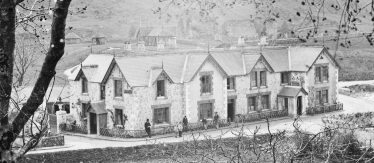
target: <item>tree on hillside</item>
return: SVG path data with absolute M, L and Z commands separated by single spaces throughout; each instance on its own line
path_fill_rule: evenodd
M 31 149 L 36 146 L 43 132 L 39 133 L 37 137 L 32 137 L 23 147 L 16 151 L 17 150 L 12 149 L 12 145 L 26 124 L 33 115 L 43 101 L 44 96 L 52 78 L 54 78 L 56 65 L 64 53 L 65 41 L 64 43 L 66 20 L 68 13 L 71 0 L 56 0 L 54 8 L 51 6 L 52 0 L 45 3 L 39 1 L 19 0 L 2 0 L 0 3 L 2 9 L 0 17 L 0 29 L 1 34 L 0 41 L 0 107 L 0 124 L 0 142 L 1 160 L 7 162 L 13 161 L 22 156 Z M 53 14 L 52 19 L 50 46 L 47 53 L 38 77 L 35 84 L 32 92 L 26 103 L 20 109 L 19 113 L 12 122 L 9 122 L 8 114 L 11 98 L 13 79 L 13 68 L 15 60 L 14 51 L 16 42 L 15 38 L 16 26 L 21 26 L 26 29 L 29 26 L 26 24 L 38 20 L 46 20 L 49 14 Z
M 374 29 L 371 22 L 374 21 L 374 1 L 368 1 L 338 0 L 334 1 L 326 0 L 308 0 L 292 1 L 270 0 L 229 0 L 225 1 L 211 0 L 208 1 L 204 0 L 189 1 L 181 0 L 162 0 L 162 6 L 169 6 L 166 8 L 162 8 L 159 10 L 166 10 L 172 6 L 178 7 L 181 10 L 198 13 L 204 20 L 208 17 L 215 17 L 216 11 L 223 11 L 241 6 L 247 6 L 249 11 L 254 11 L 254 13 L 247 16 L 254 20 L 260 19 L 262 22 L 257 24 L 266 27 L 266 23 L 272 23 L 276 22 L 280 23 L 287 21 L 293 24 L 295 30 L 290 33 L 304 40 L 310 40 L 313 42 L 324 42 L 317 38 L 320 32 L 328 32 L 327 30 L 323 30 L 325 26 L 333 26 L 335 32 L 334 35 L 336 36 L 330 39 L 336 43 L 333 48 L 335 57 L 339 47 L 349 48 L 352 43 L 350 39 L 359 36 L 354 36 L 357 32 L 368 41 L 370 45 L 374 44 L 373 30 L 365 31 L 361 31 L 359 26 L 363 24 L 370 24 L 371 29 Z M 288 6 L 293 8 L 285 8 Z M 282 7 L 286 9 L 281 10 Z
M 35 41 L 37 40 L 33 38 L 26 38 L 21 36 L 18 38 L 16 38 L 15 50 L 14 55 L 15 79 L 16 81 L 14 82 L 16 86 L 23 86 L 26 79 L 26 73 L 30 73 L 30 68 L 34 66 L 35 62 L 38 58 L 43 52 L 44 52 L 42 47 L 41 49 L 40 46 L 44 46 Z

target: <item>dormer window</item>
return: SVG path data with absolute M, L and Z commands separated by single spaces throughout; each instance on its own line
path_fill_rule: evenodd
M 122 81 L 120 80 L 114 80 L 114 86 L 115 88 L 114 93 L 114 97 L 122 97 Z
M 203 74 L 205 75 L 201 75 L 200 79 L 201 83 L 201 93 L 203 94 L 207 94 L 212 93 L 212 75 L 210 74 Z
M 230 77 L 228 78 L 227 79 L 227 90 L 235 90 L 235 77 Z
M 103 100 L 105 99 L 105 86 L 106 85 L 102 84 L 100 86 L 100 99 Z
M 88 93 L 88 83 L 87 78 L 83 77 L 82 78 L 82 93 Z
M 157 93 L 157 97 L 164 97 L 165 95 L 165 80 L 157 80 L 157 89 L 156 87 L 157 91 L 156 89 Z
M 315 68 L 315 79 L 316 83 L 327 82 L 328 82 L 329 74 L 328 66 L 326 65 L 327 66 L 323 66 L 317 65 Z

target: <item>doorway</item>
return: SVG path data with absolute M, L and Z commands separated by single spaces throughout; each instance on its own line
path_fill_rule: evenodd
M 95 113 L 90 113 L 90 134 L 97 134 L 97 117 Z
M 227 112 L 227 117 L 228 121 L 230 119 L 231 122 L 233 122 L 235 117 L 235 99 L 228 99 Z
M 302 96 L 298 96 L 297 99 L 297 115 L 302 115 Z

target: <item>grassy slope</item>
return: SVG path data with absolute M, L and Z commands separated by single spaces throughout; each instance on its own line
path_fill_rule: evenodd
M 111 39 L 122 40 L 127 39 L 128 35 L 128 31 L 131 26 L 139 27 L 141 18 L 142 26 L 151 25 L 177 25 L 177 18 L 168 22 L 158 19 L 158 15 L 153 14 L 152 10 L 156 8 L 160 5 L 157 0 L 81 0 L 77 1 L 73 1 L 73 8 L 88 6 L 85 14 L 70 16 L 66 25 L 73 27 L 87 41 L 97 31 L 106 35 Z M 354 39 L 354 45 L 348 49 L 343 48 L 339 48 L 337 59 L 342 67 L 340 75 L 340 79 L 347 80 L 353 80 L 374 79 L 374 72 L 372 72 L 374 58 L 373 54 L 374 50 L 367 43 L 364 39 Z M 78 64 L 87 57 L 90 52 L 90 48 L 88 43 L 85 44 L 67 45 L 65 52 L 67 52 L 58 64 L 57 69 L 57 76 L 64 78 L 63 71 L 73 66 Z M 277 2 L 276 10 L 280 12 L 281 20 L 277 20 L 281 23 L 289 18 L 293 19 L 294 28 L 299 27 L 301 18 L 295 16 L 296 11 L 302 10 L 299 6 L 301 0 L 283 0 Z M 218 22 L 221 23 L 228 20 L 239 20 L 248 19 L 248 15 L 253 14 L 253 10 L 248 6 L 237 6 L 234 8 L 214 11 L 215 15 L 219 16 Z M 328 24 L 335 24 L 339 14 L 328 8 L 325 13 L 328 20 Z M 33 80 L 37 70 L 39 70 L 45 55 L 40 56 L 36 65 L 29 75 Z M 199 21 L 197 16 L 192 16 L 193 26 L 205 26 Z M 113 46 L 120 47 L 119 43 L 114 45 L 98 46 L 94 47 L 94 52 L 107 47 Z M 180 9 L 169 10 L 176 15 L 181 13 Z M 366 29 L 372 25 L 364 21 L 362 26 Z M 57 78 L 57 84 L 64 84 L 64 80 Z M 328 43 L 328 46 L 333 48 L 334 44 Z

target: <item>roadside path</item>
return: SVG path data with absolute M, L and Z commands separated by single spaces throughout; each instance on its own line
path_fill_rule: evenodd
M 118 147 L 128 147 L 135 146 L 158 143 L 170 143 L 186 141 L 191 141 L 195 138 L 201 140 L 207 138 L 205 137 L 216 138 L 222 136 L 223 138 L 234 137 L 238 130 L 240 130 L 240 127 L 236 128 L 230 128 L 215 130 L 201 131 L 193 133 L 193 137 L 191 133 L 185 133 L 182 138 L 176 138 L 168 134 L 169 137 L 162 137 L 158 136 L 150 139 L 146 138 L 138 139 L 124 139 L 118 141 L 114 140 L 116 139 L 106 140 L 102 138 L 99 139 L 94 137 L 83 137 L 79 136 L 65 135 L 65 141 L 66 145 L 62 148 L 54 148 L 32 151 L 29 152 L 30 154 L 35 153 L 42 153 L 64 151 L 71 150 L 88 149 L 95 148 Z M 339 100 L 344 104 L 344 110 L 330 113 L 317 115 L 313 116 L 305 116 L 301 117 L 301 123 L 300 121 L 301 128 L 306 130 L 310 132 L 317 132 L 321 130 L 322 125 L 321 118 L 325 116 L 337 114 L 363 112 L 374 111 L 374 101 L 370 101 L 368 100 L 355 98 L 343 95 L 339 95 Z M 293 118 L 284 118 L 276 120 L 270 122 L 270 129 L 273 133 L 278 130 L 293 130 L 292 122 L 293 124 Z M 267 133 L 267 124 L 263 121 L 258 122 L 249 124 L 244 127 L 246 133 L 250 134 L 257 128 L 255 127 L 260 127 L 259 133 Z

